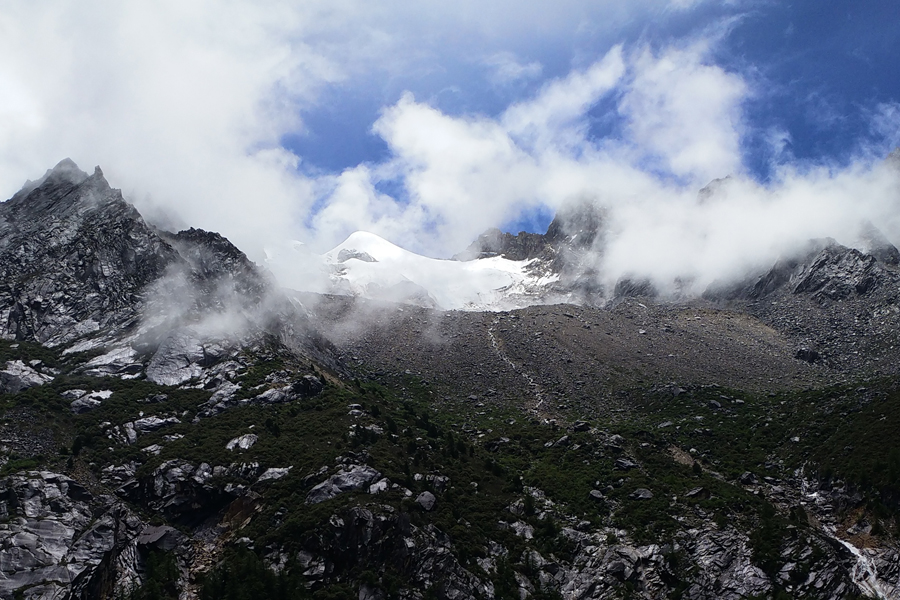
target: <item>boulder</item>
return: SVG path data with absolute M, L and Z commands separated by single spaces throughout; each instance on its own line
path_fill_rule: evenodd
M 340 470 L 325 481 L 312 488 L 306 498 L 306 504 L 316 504 L 330 499 L 342 493 L 361 490 L 367 487 L 382 476 L 378 471 L 368 466 L 362 465 L 353 465 L 348 468 Z
M 280 468 L 269 468 L 261 474 L 257 480 L 257 483 L 261 482 L 278 480 L 288 475 L 293 466 L 288 467 Z
M 425 491 L 420 493 L 416 499 L 416 503 L 426 511 L 432 511 L 436 503 L 436 497 L 430 491 Z
M 816 351 L 806 347 L 802 347 L 797 350 L 795 354 L 795 358 L 809 363 L 813 363 L 819 359 L 820 357 L 819 353 Z
M 0 393 L 16 393 L 29 388 L 40 386 L 52 381 L 53 377 L 40 373 L 20 360 L 8 361 L 5 366 L 0 372 Z
M 324 388 L 322 381 L 318 377 L 311 375 L 305 375 L 292 384 L 292 391 L 301 397 L 306 398 L 318 395 Z
M 70 402 L 70 410 L 76 414 L 82 414 L 99 407 L 102 403 L 101 401 L 92 397 L 86 396 Z
M 614 468 L 621 470 L 629 470 L 637 468 L 639 465 L 635 462 L 627 458 L 617 458 L 614 464 Z
M 703 500 L 711 498 L 711 492 L 707 489 L 703 487 L 697 487 L 685 493 L 684 497 L 688 499 L 695 500 Z
M 150 416 L 135 420 L 133 423 L 133 429 L 141 433 L 149 433 L 154 432 L 164 427 L 182 422 L 176 417 L 161 418 L 156 416 Z
M 634 500 L 648 500 L 653 498 L 653 493 L 649 490 L 645 488 L 639 488 L 632 492 L 628 497 Z
M 254 434 L 245 434 L 232 439 L 226 444 L 226 449 L 230 451 L 237 449 L 246 450 L 253 446 L 258 441 L 258 436 Z

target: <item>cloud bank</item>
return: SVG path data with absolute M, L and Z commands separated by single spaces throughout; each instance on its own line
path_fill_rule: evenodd
M 705 2 L 646 0 L 630 3 L 566 0 L 549 12 L 542 3 L 501 2 L 303 2 L 114 2 L 91 0 L 78 4 L 9 2 L 0 16 L 0 186 L 7 196 L 65 155 L 87 168 L 97 163 L 144 213 L 167 226 L 189 225 L 222 232 L 257 261 L 294 238 L 316 253 L 331 248 L 355 230 L 371 231 L 412 250 L 443 258 L 463 249 L 483 230 L 586 198 L 610 208 L 611 232 L 604 268 L 609 279 L 636 272 L 662 283 L 687 276 L 701 284 L 765 262 L 807 238 L 829 235 L 853 244 L 860 220 L 875 222 L 892 241 L 900 243 L 897 174 L 880 164 L 886 147 L 900 140 L 900 112 L 895 101 L 879 102 L 873 112 L 855 160 L 838 164 L 788 163 L 790 134 L 780 130 L 753 132 L 745 110 L 746 101 L 764 92 L 752 74 L 730 70 L 717 62 L 716 49 L 726 35 L 698 27 L 683 37 L 618 43 L 621 32 L 646 19 L 702 14 Z M 304 115 L 341 90 L 388 94 L 370 133 L 385 142 L 386 155 L 331 173 L 314 170 L 284 140 L 304 133 Z M 497 112 L 450 110 L 431 92 L 402 92 L 431 77 L 461 86 L 465 81 L 442 73 L 460 63 L 511 98 Z M 752 134 L 765 141 L 775 165 L 771 181 L 755 182 L 746 167 L 745 141 Z M 562 45 L 578 39 L 567 74 L 554 70 L 530 52 L 537 43 Z M 322 275 L 314 266 L 274 262 L 276 274 L 295 287 Z M 732 176 L 716 193 L 699 202 L 696 192 L 713 179 Z M 302 262 L 302 253 L 292 252 L 287 262 Z

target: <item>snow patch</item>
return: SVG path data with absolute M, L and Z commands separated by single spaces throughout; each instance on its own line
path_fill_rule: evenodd
M 556 281 L 557 276 L 535 276 L 526 269 L 534 261 L 514 261 L 499 257 L 493 257 L 464 262 L 431 258 L 403 249 L 373 233 L 359 231 L 352 234 L 341 244 L 318 258 L 329 273 L 331 293 L 360 296 L 365 298 L 412 304 L 444 310 L 508 310 L 538 303 L 548 284 Z M 298 260 L 297 269 L 308 270 L 309 254 L 304 254 L 305 260 Z M 278 272 L 285 272 L 283 263 L 272 269 Z M 288 277 L 294 283 L 301 278 Z M 319 291 L 305 288 L 301 291 Z

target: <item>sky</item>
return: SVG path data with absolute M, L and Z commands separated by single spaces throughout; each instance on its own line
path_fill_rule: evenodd
M 900 142 L 900 4 L 891 1 L 809 0 L 677 0 L 437 1 L 358 0 L 142 2 L 6 0 L 0 4 L 0 197 L 7 197 L 66 156 L 89 172 L 96 164 L 152 222 L 168 228 L 193 226 L 221 232 L 257 262 L 269 258 L 276 275 L 301 288 L 297 240 L 308 253 L 324 253 L 358 229 L 376 233 L 409 250 L 435 257 L 452 257 L 488 227 L 542 232 L 562 204 L 587 199 L 609 208 L 611 234 L 604 265 L 610 279 L 641 272 L 661 281 L 688 275 L 706 283 L 763 263 L 810 237 L 829 235 L 851 245 L 860 222 L 872 221 L 895 243 L 900 243 L 898 181 L 882 161 Z M 726 175 L 731 178 L 708 201 L 698 201 L 697 190 Z

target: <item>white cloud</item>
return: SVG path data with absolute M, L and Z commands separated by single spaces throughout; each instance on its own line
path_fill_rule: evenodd
M 882 142 L 880 150 L 891 150 L 900 146 L 900 103 L 896 102 L 886 102 L 877 105 L 870 118 L 873 132 Z
M 512 52 L 505 51 L 496 53 L 485 59 L 484 63 L 491 73 L 491 79 L 496 85 L 504 86 L 524 80 L 529 80 L 534 79 L 540 76 L 542 72 L 542 65 L 537 60 L 526 64 L 521 63 Z
M 576 132 L 576 139 L 571 139 L 571 133 L 567 135 L 572 125 L 581 123 L 587 111 L 603 96 L 613 90 L 623 75 L 625 69 L 621 46 L 616 46 L 601 59 L 584 71 L 574 71 L 564 78 L 552 81 L 545 85 L 536 97 L 513 105 L 506 110 L 502 118 L 503 126 L 520 142 L 527 146 L 542 149 L 551 144 L 567 143 L 561 137 L 569 137 L 568 143 L 584 143 L 583 131 Z
M 689 178 L 694 183 L 703 183 L 713 178 L 737 172 L 741 169 L 740 140 L 743 130 L 740 107 L 748 87 L 739 75 L 727 72 L 720 67 L 705 63 L 706 43 L 702 41 L 683 49 L 669 49 L 658 56 L 646 49 L 636 57 L 629 92 L 620 104 L 620 110 L 629 120 L 634 142 L 643 150 L 660 159 L 667 170 L 678 176 Z
M 502 0 L 494 3 L 391 0 L 377 3 L 349 0 L 185 2 L 88 0 L 83 2 L 11 0 L 0 13 L 0 193 L 9 198 L 28 177 L 34 178 L 67 155 L 86 169 L 100 163 L 114 185 L 124 186 L 126 194 L 143 208 L 178 214 L 181 222 L 222 232 L 258 260 L 263 243 L 277 237 L 310 237 L 303 224 L 320 191 L 332 182 L 307 179 L 296 171 L 299 158 L 280 146 L 284 135 L 303 133 L 302 112 L 319 101 L 323 89 L 349 89 L 441 71 L 445 56 L 462 63 L 532 43 L 569 45 L 571 32 L 586 22 L 598 22 L 609 39 L 617 26 L 666 4 L 663 0 L 644 0 L 623 6 L 616 1 L 563 0 L 549 10 L 543 3 Z M 507 77 L 537 75 L 539 65 L 507 62 L 498 66 Z
M 655 50 L 616 47 L 617 27 L 691 3 L 648 0 L 633 2 L 566 0 L 552 7 L 536 2 L 364 2 L 360 0 L 143 2 L 116 3 L 109 0 L 26 2 L 6 2 L 0 16 L 0 189 L 9 195 L 67 154 L 86 169 L 101 163 L 109 179 L 140 205 L 178 214 L 185 224 L 220 231 L 258 260 L 264 245 L 284 239 L 299 238 L 322 250 L 356 229 L 368 229 L 409 248 L 444 257 L 464 248 L 479 233 L 537 207 L 553 210 L 571 199 L 590 198 L 611 208 L 615 230 L 606 265 L 609 278 L 631 271 L 646 272 L 662 282 L 680 273 L 708 279 L 769 258 L 800 237 L 830 234 L 852 238 L 852 223 L 865 216 L 899 242 L 896 177 L 860 159 L 849 168 L 801 172 L 785 167 L 766 188 L 743 178 L 740 145 L 745 129 L 741 108 L 750 84 L 712 62 L 708 41 L 690 41 Z M 573 56 L 601 47 L 606 55 L 544 84 L 532 98 L 519 99 L 498 115 L 450 115 L 408 94 L 387 108 L 372 129 L 388 143 L 392 156 L 386 163 L 356 165 L 339 174 L 306 177 L 296 168 L 303 160 L 280 145 L 285 135 L 303 133 L 302 112 L 320 101 L 322 91 L 368 91 L 367 85 L 441 72 L 445 55 L 482 73 L 484 56 L 492 56 L 495 77 L 511 82 L 541 75 L 540 63 L 520 61 L 524 48 L 552 42 Z M 897 107 L 885 103 L 873 118 L 873 129 L 887 142 L 897 139 Z M 696 187 L 728 174 L 736 175 L 726 194 L 702 205 L 696 202 Z M 596 139 L 597 119 L 618 123 L 614 136 Z M 401 199 L 383 193 L 387 183 L 404 188 Z M 573 48 L 571 36 L 590 36 L 591 45 Z M 776 149 L 787 139 L 781 134 L 769 137 Z M 599 105 L 614 107 L 608 115 L 593 114 Z
M 374 169 L 350 169 L 319 220 L 340 214 L 340 227 L 316 227 L 336 241 L 356 228 L 373 231 L 406 247 L 442 257 L 462 249 L 481 232 L 536 206 L 555 209 L 569 201 L 586 198 L 610 208 L 610 239 L 602 264 L 607 285 L 626 275 L 647 276 L 664 289 L 677 278 L 692 282 L 697 293 L 716 280 L 725 280 L 768 264 L 810 238 L 832 236 L 847 244 L 856 244 L 859 225 L 865 219 L 878 223 L 891 240 L 900 241 L 900 180 L 896 172 L 863 155 L 848 168 L 820 168 L 803 171 L 784 166 L 765 187 L 744 176 L 739 143 L 745 130 L 740 105 L 750 89 L 740 77 L 706 61 L 707 49 L 702 40 L 694 45 L 628 54 L 617 47 L 589 67 L 548 83 L 532 98 L 515 103 L 497 117 L 448 115 L 408 95 L 385 112 L 373 128 L 393 150 L 393 160 Z M 602 99 L 618 98 L 616 113 L 628 117 L 624 136 L 597 140 L 589 131 L 590 112 Z M 402 203 L 374 192 L 375 183 L 383 179 L 401 180 L 410 197 Z M 714 178 L 732 175 L 710 198 L 698 199 L 697 190 Z M 772 129 L 767 138 L 774 147 L 781 148 L 790 140 L 786 133 Z M 885 120 L 890 126 L 891 111 L 884 110 Z

